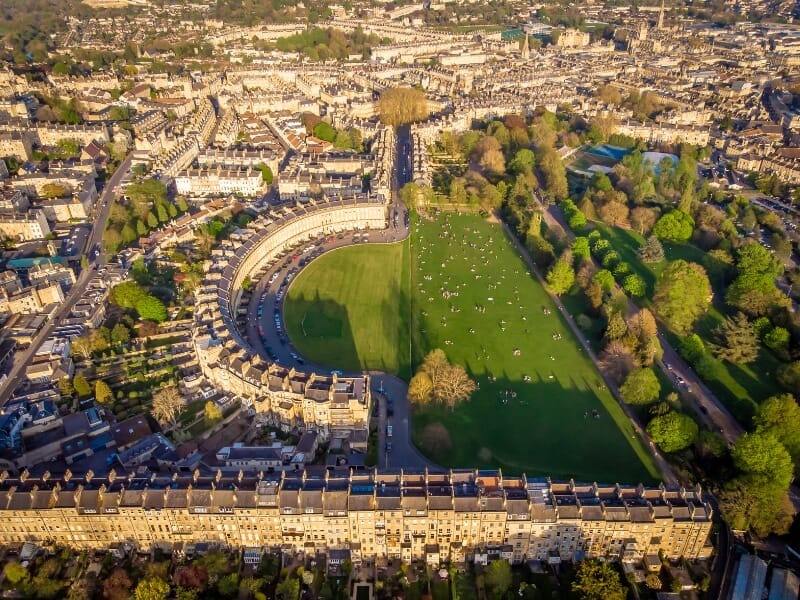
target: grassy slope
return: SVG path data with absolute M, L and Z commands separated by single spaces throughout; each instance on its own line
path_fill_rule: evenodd
M 303 270 L 289 288 L 285 309 L 285 322 L 288 334 L 300 352 L 311 360 L 327 366 L 350 370 L 377 369 L 407 376 L 409 368 L 408 313 L 407 284 L 409 263 L 407 242 L 389 245 L 367 245 L 337 250 L 320 257 Z
M 524 264 L 505 238 L 500 225 L 490 225 L 476 216 L 447 216 L 453 237 L 440 239 L 441 221 L 422 222 L 413 240 L 414 283 L 412 287 L 413 311 L 414 361 L 416 365 L 428 350 L 441 347 L 452 361 L 465 365 L 480 384 L 480 390 L 453 412 L 435 406 L 416 411 L 414 427 L 417 434 L 431 421 L 442 421 L 451 433 L 452 449 L 444 455 L 431 457 L 442 464 L 456 466 L 500 466 L 510 472 L 587 479 L 631 481 L 651 480 L 655 472 L 647 452 L 633 435 L 631 426 L 608 391 L 599 388 L 600 376 L 535 278 L 527 275 Z M 443 300 L 440 288 L 458 292 L 458 296 Z M 518 395 L 503 405 L 504 390 L 512 390 Z M 583 417 L 594 409 L 600 411 L 600 420 Z M 483 314 L 475 310 L 476 304 L 487 307 Z M 523 375 L 530 375 L 532 382 L 523 383 Z M 521 356 L 513 356 L 513 349 L 519 348 Z M 553 340 L 553 333 L 560 333 L 561 340 Z
M 758 360 L 750 365 L 734 365 L 727 363 L 721 363 L 718 378 L 705 381 L 710 389 L 720 398 L 743 425 L 747 426 L 758 404 L 768 397 L 781 392 L 775 381 L 774 375 L 781 362 L 770 352 L 762 347 Z M 635 232 L 596 223 L 604 238 L 609 240 L 622 259 L 630 264 L 634 271 L 644 278 L 648 286 L 648 296 L 652 297 L 656 280 L 670 260 L 684 259 L 690 262 L 702 263 L 704 253 L 699 248 L 689 245 L 665 244 L 665 252 L 667 259 L 659 263 L 650 265 L 641 263 L 636 256 L 636 250 L 645 240 Z M 725 309 L 721 302 L 724 291 L 715 285 L 715 304 L 697 324 L 697 332 L 705 339 L 710 339 L 713 330 L 725 317 L 720 308 Z M 673 343 L 678 343 L 677 336 L 670 336 Z

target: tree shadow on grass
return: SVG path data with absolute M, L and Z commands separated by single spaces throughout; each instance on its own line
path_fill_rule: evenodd
M 526 473 L 531 476 L 550 476 L 560 479 L 573 477 L 582 480 L 617 481 L 629 483 L 652 482 L 654 478 L 639 458 L 628 433 L 622 430 L 591 389 L 570 379 L 566 382 L 547 379 L 550 374 L 532 369 L 530 383 L 496 373 L 493 381 L 487 376 L 476 377 L 481 386 L 468 401 L 456 406 L 454 411 L 438 406 L 416 408 L 414 426 L 419 433 L 428 422 L 440 421 L 450 430 L 453 446 L 446 456 L 431 456 L 441 464 L 455 467 L 478 466 L 482 468 L 500 467 L 512 474 Z
M 392 350 L 395 354 L 394 364 L 387 364 L 385 355 L 381 357 L 382 361 L 381 370 L 394 373 L 407 381 L 411 376 L 410 338 L 409 322 L 410 314 L 410 301 L 407 291 L 402 288 L 396 278 L 389 278 L 387 284 L 389 288 L 389 297 L 383 300 L 380 307 L 381 321 L 383 332 L 374 332 L 375 335 L 386 335 L 394 342 Z M 396 302 L 392 302 L 391 298 L 397 298 Z
M 290 313 L 285 316 L 287 332 L 298 351 L 308 360 L 323 366 L 349 370 L 361 370 L 361 362 L 353 336 L 349 315 L 346 307 L 330 299 L 323 299 L 317 294 L 312 297 L 303 296 L 292 299 Z

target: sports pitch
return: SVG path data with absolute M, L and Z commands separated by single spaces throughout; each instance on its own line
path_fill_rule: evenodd
M 404 243 L 345 248 L 320 257 L 300 274 L 289 290 L 285 311 L 286 330 L 300 351 L 314 361 L 340 368 L 383 369 L 408 377 L 409 356 L 415 367 L 430 349 L 442 348 L 452 362 L 464 365 L 481 386 L 471 399 L 452 410 L 433 406 L 414 409 L 415 442 L 427 424 L 439 421 L 449 430 L 451 449 L 428 457 L 442 466 L 491 468 L 501 466 L 506 472 L 600 481 L 653 482 L 658 476 L 653 461 L 609 391 L 603 385 L 598 372 L 539 282 L 531 275 L 500 227 L 476 216 L 447 215 L 428 221 L 413 220 L 411 238 Z

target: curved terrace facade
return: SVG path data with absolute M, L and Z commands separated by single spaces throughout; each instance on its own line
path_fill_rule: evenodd
M 301 372 L 266 360 L 238 329 L 235 320 L 242 296 L 242 283 L 245 278 L 274 262 L 291 247 L 319 236 L 350 230 L 383 229 L 388 226 L 387 207 L 382 197 L 358 195 L 349 198 L 330 199 L 297 207 L 269 217 L 262 217 L 250 224 L 245 232 L 215 250 L 214 261 L 208 265 L 203 283 L 197 294 L 194 329 L 194 340 L 198 361 L 206 378 L 219 388 L 237 395 L 266 422 L 285 431 L 316 431 L 323 440 L 338 437 L 348 440 L 351 447 L 366 449 L 370 403 L 369 376 L 345 377 Z

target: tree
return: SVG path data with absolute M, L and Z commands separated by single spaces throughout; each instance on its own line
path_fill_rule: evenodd
M 800 458 L 800 407 L 794 397 L 790 394 L 783 394 L 768 398 L 760 405 L 754 418 L 754 423 L 757 432 L 774 435 L 793 457 Z
M 750 481 L 746 478 L 737 478 L 731 482 L 721 494 L 719 504 L 723 517 L 732 529 L 745 531 L 751 528 L 758 536 L 765 537 L 771 533 L 782 535 L 788 533 L 793 521 L 795 511 L 787 492 L 778 490 L 766 489 Z
M 661 217 L 655 224 L 653 228 L 653 234 L 662 240 L 677 243 L 684 243 L 690 239 L 694 229 L 694 221 L 691 216 L 684 212 L 679 210 L 673 210 Z
M 691 417 L 674 411 L 671 411 L 663 415 L 654 417 L 647 426 L 647 433 L 658 446 L 665 452 L 669 453 L 684 449 L 694 443 L 699 431 L 697 424 Z
M 229 573 L 220 579 L 217 584 L 217 590 L 220 596 L 224 598 L 233 598 L 238 595 L 239 587 L 239 575 L 236 573 Z M 298 580 L 293 578 L 295 582 Z
M 509 164 L 509 171 L 516 176 L 524 173 L 533 173 L 536 163 L 535 154 L 529 148 L 523 148 L 518 150 Z
M 664 250 L 662 244 L 656 236 L 652 235 L 647 238 L 647 239 L 644 245 L 637 250 L 637 254 L 640 260 L 645 263 L 657 263 L 664 260 Z
M 222 418 L 222 414 L 218 406 L 212 401 L 207 401 L 204 408 L 204 416 L 207 421 L 213 421 L 218 420 Z
M 745 364 L 750 363 L 757 359 L 759 351 L 759 341 L 755 329 L 744 314 L 740 312 L 732 317 L 728 317 L 714 329 L 715 343 L 711 344 L 712 353 L 719 359 L 738 364 Z
M 625 600 L 626 593 L 619 574 L 610 563 L 597 561 L 596 558 L 579 563 L 575 579 L 572 584 L 572 590 L 582 600 Z
M 648 573 L 645 579 L 645 583 L 649 589 L 659 591 L 662 587 L 662 581 L 657 573 Z
M 791 336 L 788 330 L 783 327 L 777 326 L 768 331 L 764 336 L 764 342 L 767 347 L 780 354 L 786 354 L 786 350 L 789 344 Z
M 641 368 L 633 370 L 629 373 L 620 389 L 620 393 L 627 404 L 632 404 L 641 405 L 648 404 L 658 399 L 660 392 L 660 384 L 656 375 L 652 369 L 648 368 Z
M 484 573 L 484 581 L 486 586 L 491 592 L 494 598 L 499 599 L 503 598 L 510 587 L 512 582 L 512 575 L 510 565 L 504 560 L 494 560 L 486 569 Z
M 295 577 L 288 577 L 277 585 L 275 592 L 276 598 L 280 598 L 280 600 L 297 600 L 299 595 L 299 580 Z
M 124 569 L 120 568 L 116 568 L 102 583 L 103 597 L 107 600 L 128 600 L 130 589 L 132 585 L 132 581 Z
M 113 399 L 113 393 L 108 385 L 104 380 L 98 379 L 95 383 L 95 399 L 99 404 L 104 404 Z
M 125 325 L 121 323 L 117 323 L 111 331 L 111 341 L 115 346 L 119 346 L 127 343 L 130 339 L 130 331 Z
M 453 409 L 456 404 L 464 400 L 468 400 L 476 389 L 476 384 L 468 375 L 465 369 L 459 365 L 448 365 L 443 371 L 434 386 L 434 398 L 438 401 L 442 402 Z
M 571 248 L 572 254 L 576 262 L 581 261 L 585 259 L 589 259 L 591 255 L 588 239 L 585 237 L 576 237 Z
M 612 340 L 603 350 L 599 358 L 598 365 L 604 374 L 618 382 L 624 381 L 628 374 L 638 366 L 638 361 L 632 350 L 620 340 Z
M 786 390 L 796 395 L 800 395 L 800 361 L 794 361 L 794 362 L 780 366 L 777 373 L 777 380 Z
M 734 464 L 744 474 L 783 491 L 787 490 L 793 477 L 794 469 L 790 454 L 773 433 L 761 432 L 745 433 L 737 442 L 731 452 Z
M 381 122 L 387 125 L 395 127 L 427 119 L 430 113 L 424 92 L 416 88 L 404 87 L 398 87 L 385 90 L 379 98 L 378 107 Z
M 452 409 L 456 403 L 468 399 L 477 387 L 469 377 L 464 368 L 459 365 L 451 365 L 442 349 L 435 349 L 426 356 L 420 368 L 410 383 L 409 394 L 412 399 L 418 398 L 420 402 L 424 402 L 426 397 L 431 397 L 436 401 L 444 403 Z M 430 385 L 424 377 L 416 377 L 422 372 L 430 379 Z
M 486 136 L 481 139 L 475 146 L 472 152 L 472 161 L 475 169 L 479 171 L 488 177 L 502 175 L 505 171 L 505 160 L 500 143 L 494 137 Z
M 438 382 L 447 366 L 449 366 L 449 362 L 444 351 L 440 349 L 434 349 L 425 356 L 420 370 L 426 373 L 429 377 L 434 388 Z
M 204 565 L 198 564 L 192 564 L 190 565 L 177 567 L 173 576 L 173 582 L 178 586 L 185 589 L 191 589 L 199 591 L 205 590 L 209 579 L 208 572 Z
M 163 302 L 153 296 L 147 295 L 136 303 L 136 311 L 142 319 L 153 321 L 159 323 L 165 321 L 167 318 L 167 310 Z
M 17 561 L 8 561 L 3 568 L 4 578 L 15 587 L 20 589 L 26 585 L 30 578 L 30 573 L 27 568 Z
M 176 386 L 173 385 L 161 388 L 154 393 L 151 411 L 152 416 L 162 425 L 169 424 L 173 424 L 184 407 L 184 400 Z
M 752 316 L 759 316 L 767 313 L 772 306 L 786 305 L 788 300 L 775 285 L 775 280 L 783 271 L 783 266 L 771 255 L 767 249 L 756 243 L 751 243 L 739 249 L 737 253 L 736 268 L 737 276 L 728 289 L 726 296 L 726 301 L 729 305 L 742 311 Z
M 78 396 L 83 398 L 87 397 L 91 395 L 91 388 L 86 378 L 82 375 L 76 375 L 73 380 L 73 386 Z
M 423 371 L 418 371 L 411 379 L 409 383 L 408 392 L 409 399 L 413 402 L 418 404 L 422 404 L 426 403 L 432 399 L 433 389 L 433 384 L 429 375 Z
M 565 168 L 562 160 L 556 151 L 551 147 L 545 147 L 540 150 L 537 156 L 537 162 L 542 178 L 542 186 L 550 200 L 560 200 L 568 197 L 568 187 Z
M 322 121 L 316 125 L 313 130 L 313 135 L 325 141 L 332 142 L 336 139 L 336 130 L 327 122 Z
M 635 231 L 642 235 L 650 231 L 653 227 L 658 217 L 658 212 L 656 209 L 644 207 L 636 207 L 631 210 L 630 217 L 630 222 Z
M 547 282 L 552 292 L 559 296 L 569 292 L 573 285 L 575 280 L 575 273 L 570 261 L 563 257 L 556 261 L 548 273 L 546 277 Z
M 627 293 L 632 297 L 637 298 L 645 296 L 647 292 L 646 282 L 637 274 L 628 274 L 623 280 L 622 286 L 626 293 Z
M 612 200 L 602 205 L 599 209 L 598 212 L 602 220 L 609 225 L 613 226 L 617 226 L 623 223 L 627 220 L 629 212 L 627 206 L 623 203 L 616 200 Z
M 91 358 L 92 346 L 90 335 L 86 335 L 75 338 L 71 343 L 71 352 L 73 356 L 77 355 L 85 359 Z
M 428 453 L 434 456 L 441 456 L 449 452 L 452 447 L 451 437 L 446 427 L 442 423 L 437 422 L 427 424 L 423 430 L 421 436 L 421 445 Z
M 166 599 L 170 591 L 170 585 L 161 578 L 148 578 L 140 581 L 134 591 L 134 600 L 162 600 Z
M 711 286 L 705 271 L 700 265 L 682 260 L 676 260 L 669 264 L 659 276 L 653 298 L 655 310 L 673 329 L 680 333 L 685 333 L 689 331 L 697 320 L 709 306 L 712 297 Z

